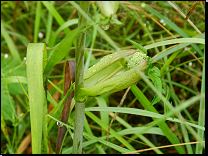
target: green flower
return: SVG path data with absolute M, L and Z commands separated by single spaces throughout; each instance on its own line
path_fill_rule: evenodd
M 137 52 L 133 55 L 134 56 L 129 59 L 136 65 L 138 65 L 143 62 L 145 61 L 143 60 L 147 61 L 148 56 L 145 54 L 141 52 Z M 127 67 L 130 69 L 133 67 L 128 63 L 127 62 Z
M 78 101 L 83 101 L 89 96 L 95 96 L 103 94 L 116 92 L 124 89 L 138 82 L 141 78 L 136 71 L 136 70 L 141 69 L 139 70 L 144 71 L 147 69 L 148 65 L 148 60 L 147 62 L 148 57 L 147 55 L 142 53 L 143 52 L 138 52 L 138 50 L 127 50 L 129 51 L 124 51 L 125 53 L 130 59 L 134 64 L 134 67 L 131 67 L 129 63 L 126 63 L 125 59 L 122 58 L 118 52 L 108 55 L 104 57 L 97 63 L 88 69 L 84 74 L 84 84 L 85 84 L 84 88 L 81 88 L 80 92 L 79 97 L 75 97 L 80 100 Z

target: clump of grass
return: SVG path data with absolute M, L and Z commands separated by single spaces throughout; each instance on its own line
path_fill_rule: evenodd
M 91 27 L 86 29 L 85 59 L 85 69 L 87 69 L 98 61 L 104 56 L 120 48 L 124 50 L 135 48 L 127 39 L 132 40 L 144 47 L 147 51 L 149 56 L 153 58 L 152 65 L 157 67 L 160 71 L 160 77 L 164 85 L 162 85 L 164 92 L 158 93 L 149 78 L 145 76 L 137 85 L 133 85 L 124 99 L 124 92 L 120 91 L 112 94 L 107 94 L 96 97 L 91 97 L 86 101 L 86 105 L 84 123 L 83 153 L 95 154 L 102 153 L 111 154 L 133 152 L 137 149 L 139 153 L 144 153 L 148 154 L 153 153 L 204 153 L 204 146 L 205 102 L 204 98 L 205 86 L 205 66 L 204 61 L 205 47 L 203 43 L 205 36 L 205 8 L 202 2 L 196 5 L 193 12 L 189 17 L 190 22 L 186 21 L 185 17 L 194 3 L 192 2 L 153 2 L 121 2 L 117 12 L 117 18 L 122 24 L 118 25 L 110 23 L 107 31 L 100 31 L 102 28 Z M 2 84 L 1 89 L 1 121 L 2 134 L 1 141 L 2 145 L 1 149 L 2 153 L 23 153 L 27 154 L 31 153 L 30 137 L 29 137 L 31 129 L 29 103 L 27 97 L 27 93 L 26 64 L 24 60 L 28 43 L 46 43 L 47 58 L 54 47 L 66 36 L 77 27 L 79 10 L 77 11 L 74 6 L 67 2 L 1 2 L 2 31 L 1 52 L 1 72 L 2 70 L 1 80 Z M 47 73 L 50 84 L 48 91 L 48 105 L 46 109 L 50 116 L 47 118 L 52 120 L 48 127 L 48 134 L 44 137 L 48 139 L 48 152 L 45 143 L 41 148 L 41 153 L 54 153 L 56 146 L 57 132 L 58 127 L 55 122 L 60 122 L 57 114 L 60 114 L 58 107 L 63 99 L 63 94 L 64 64 L 67 59 L 74 59 L 75 54 L 74 49 L 77 41 L 69 41 L 72 47 L 61 60 L 53 64 L 51 70 Z M 68 130 L 63 143 L 63 153 L 72 153 L 73 139 L 73 131 L 75 111 L 74 111 L 72 102 L 72 107 L 67 126 Z M 90 3 L 89 17 L 102 26 L 99 20 L 101 15 L 96 3 Z M 119 112 L 110 128 L 108 126 L 115 112 Z M 151 105 L 152 101 L 156 95 L 161 99 L 158 103 Z M 173 39 L 181 39 L 180 44 L 175 43 Z M 108 128 L 109 130 L 109 139 L 107 143 L 106 139 Z M 122 103 L 122 108 L 116 108 L 120 104 Z M 51 115 L 49 112 L 54 107 Z M 166 41 L 170 43 L 161 44 Z

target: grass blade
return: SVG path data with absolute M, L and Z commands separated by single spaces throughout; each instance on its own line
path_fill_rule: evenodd
M 133 85 L 131 88 L 132 91 L 137 98 L 141 103 L 146 110 L 156 113 L 158 113 L 156 109 L 155 109 L 153 105 L 152 107 L 149 101 L 140 90 L 136 85 Z M 178 139 L 171 131 L 165 122 L 162 122 L 158 123 L 158 125 L 163 132 L 172 144 L 178 144 L 180 143 Z M 182 146 L 175 146 L 176 150 L 181 154 L 185 154 L 185 152 Z M 154 120 L 157 118 L 151 118 Z
M 34 41 L 32 42 L 37 43 L 38 41 L 38 36 L 40 23 L 41 13 L 41 1 L 37 1 L 37 6 L 35 20 L 35 24 L 34 37 Z
M 19 61 L 20 63 L 21 61 L 21 59 L 19 53 L 15 44 L 11 38 L 8 34 L 4 26 L 4 24 L 5 23 L 1 22 L 1 33 L 7 44 L 11 54 L 13 58 Z
M 200 101 L 199 116 L 198 121 L 198 125 L 203 126 L 204 128 L 205 124 L 205 98 L 202 98 Z M 204 58 L 203 71 L 202 80 L 201 89 L 201 93 L 205 93 L 205 51 L 204 53 Z M 201 144 L 197 144 L 196 147 L 196 154 L 202 154 L 203 150 L 203 145 Z M 205 132 L 199 129 L 198 128 L 197 134 L 198 132 L 199 136 L 201 136 L 202 139 L 204 139 L 204 134 Z
M 182 37 L 187 38 L 189 37 L 185 32 L 180 29 L 177 25 L 172 22 L 166 17 L 158 13 L 157 11 L 150 7 L 146 5 L 144 8 L 150 11 L 159 18 L 163 19 L 167 24 L 173 28 L 173 30 L 174 30 L 179 33 Z M 199 53 L 199 55 L 203 56 L 203 53 L 199 47 L 195 44 L 191 44 L 194 49 Z
M 42 2 L 49 11 L 53 16 L 61 27 L 62 23 L 63 25 L 65 21 L 64 20 L 55 8 L 50 2 L 46 1 L 42 1 Z M 70 31 L 70 29 L 69 28 L 65 28 L 64 31 L 67 35 Z
M 48 75 L 51 69 L 64 58 L 69 51 L 71 47 L 73 41 L 79 32 L 81 28 L 82 28 L 84 27 L 80 27 L 72 31 L 59 43 L 57 45 L 50 53 L 48 57 L 48 63 L 45 69 L 44 74 L 44 75 Z

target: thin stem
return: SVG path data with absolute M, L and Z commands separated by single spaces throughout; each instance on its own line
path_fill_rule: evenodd
M 80 92 L 80 88 L 84 87 L 84 57 L 85 43 L 86 33 L 83 33 L 77 37 L 77 44 L 75 56 L 76 60 L 75 66 L 75 101 L 76 101 L 75 106 L 75 119 L 74 130 L 73 149 L 73 154 L 81 154 L 82 152 L 82 147 L 83 129 L 84 117 L 85 105 L 85 101 L 81 101 L 78 99 L 76 97 L 80 97 L 78 96 L 77 96 Z M 80 6 L 87 15 L 89 11 L 90 1 L 82 1 L 81 3 L 80 1 Z M 84 18 L 82 14 L 79 14 L 79 20 L 78 25 L 79 27 L 84 24 L 86 24 L 87 20 L 88 19 Z

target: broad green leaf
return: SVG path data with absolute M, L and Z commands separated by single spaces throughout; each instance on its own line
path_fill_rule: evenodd
M 1 85 L 1 114 L 5 121 L 6 120 L 10 120 L 13 124 L 15 120 L 15 112 L 16 114 L 15 108 L 15 104 L 13 99 L 11 95 L 9 94 L 8 87 L 7 85 Z
M 46 47 L 44 43 L 29 43 L 27 49 L 27 69 L 28 89 L 29 98 L 30 114 L 31 128 L 32 148 L 33 146 L 32 153 L 35 154 L 41 154 L 42 133 L 43 127 L 43 111 L 45 100 L 45 91 L 43 85 L 44 82 L 43 77 L 43 73 L 44 67 L 47 62 L 43 63 L 47 59 Z

